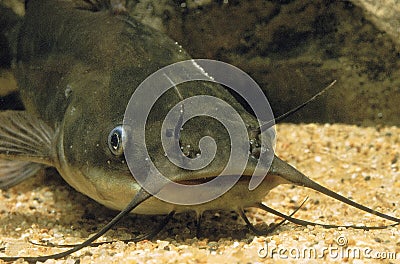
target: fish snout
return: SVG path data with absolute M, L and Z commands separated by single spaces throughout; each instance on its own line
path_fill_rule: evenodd
M 215 135 L 212 139 L 216 145 L 215 153 L 209 149 L 211 144 L 201 149 L 201 139 L 193 136 L 180 138 L 179 143 L 180 151 L 180 156 L 184 156 L 189 162 L 195 159 L 207 159 L 212 161 L 200 169 L 194 169 L 196 175 L 200 175 L 203 178 L 213 178 L 222 175 L 237 175 L 244 176 L 249 179 L 255 176 L 259 180 L 254 180 L 252 189 L 259 185 L 263 179 L 268 173 L 274 157 L 275 141 L 275 131 L 274 127 L 261 131 L 253 126 L 247 126 L 247 135 L 242 135 L 239 140 L 232 140 L 229 138 L 222 138 Z M 212 155 L 214 155 L 212 159 L 208 158 Z

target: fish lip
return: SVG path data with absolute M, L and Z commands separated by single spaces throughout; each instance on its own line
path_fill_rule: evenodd
M 175 183 L 177 183 L 185 185 L 197 185 L 206 183 L 211 181 L 218 177 L 228 177 L 233 175 L 218 175 L 216 176 L 208 176 L 200 178 L 188 180 L 180 180 Z M 251 176 L 245 175 L 241 175 L 237 182 L 249 181 L 250 177 Z
M 213 180 L 217 178 L 218 177 L 236 177 L 239 175 L 235 174 L 218 174 L 222 172 L 212 171 L 207 172 L 202 175 L 201 174 L 196 177 L 187 180 L 183 179 L 177 179 L 175 182 L 179 184 L 188 185 L 197 185 L 204 184 Z M 246 182 L 250 182 L 250 180 L 254 177 L 262 177 L 264 178 L 268 176 L 271 172 L 270 168 L 264 168 L 264 170 L 260 170 L 257 174 L 255 171 L 256 164 L 252 164 L 255 166 L 246 167 L 246 169 L 245 169 L 237 180 L 235 184 L 241 182 L 241 183 Z M 265 182 L 265 179 L 261 180 Z

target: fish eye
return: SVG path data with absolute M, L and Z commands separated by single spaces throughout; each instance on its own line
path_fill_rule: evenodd
M 120 125 L 111 130 L 111 131 L 108 137 L 108 146 L 112 154 L 116 156 L 121 156 L 123 153 L 123 148 L 122 137 L 123 129 L 121 125 Z

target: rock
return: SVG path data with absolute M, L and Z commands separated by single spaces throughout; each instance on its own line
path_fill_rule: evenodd
M 354 4 L 360 7 L 365 11 L 367 19 L 373 22 L 378 28 L 387 33 L 391 36 L 393 40 L 400 46 L 400 0 L 383 0 L 379 1 L 371 0 L 351 0 Z
M 400 52 L 399 48 L 394 41 L 400 39 L 398 35 L 394 36 L 390 29 L 398 29 L 398 0 L 374 1 L 370 0 L 338 1 L 315 0 L 311 1 L 294 0 L 276 1 L 249 0 L 245 1 L 233 0 L 216 1 L 206 0 L 190 0 L 177 2 L 172 0 L 140 0 L 128 2 L 127 10 L 140 21 L 164 32 L 177 41 L 195 58 L 207 58 L 225 61 L 241 68 L 256 80 L 269 99 L 275 114 L 279 115 L 296 106 L 319 91 L 334 79 L 339 80 L 334 88 L 318 100 L 291 117 L 288 121 L 295 122 L 337 122 L 370 125 L 400 125 L 400 109 L 398 105 L 400 98 Z M 20 0 L 6 0 L 10 2 L 22 3 Z M 391 26 L 383 28 L 383 24 Z
M 341 122 L 367 125 L 386 124 L 400 124 L 400 110 L 397 106 L 400 99 L 399 52 L 389 35 L 379 30 L 365 18 L 363 10 L 349 2 L 339 1 L 299 1 L 270 1 L 251 0 L 247 1 L 219 1 L 193 8 L 178 6 L 169 15 L 162 18 L 165 32 L 178 41 L 194 58 L 207 58 L 220 60 L 236 65 L 248 73 L 257 81 L 268 97 L 276 115 L 281 114 L 304 101 L 320 90 L 334 79 L 338 80 L 337 86 L 322 98 L 303 109 L 288 120 L 294 122 Z
M 13 92 L 17 91 L 17 86 L 16 81 L 10 69 L 12 62 L 13 57 L 15 56 L 16 50 L 16 38 L 18 30 L 18 24 L 21 20 L 24 14 L 24 10 L 22 1 L 6 0 L 0 3 L 0 97 L 8 95 Z M 0 109 L 1 107 L 6 104 L 1 104 Z M 2 103 L 1 99 L 0 103 Z

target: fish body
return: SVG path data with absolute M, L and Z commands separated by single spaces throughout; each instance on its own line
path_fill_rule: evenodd
M 66 182 L 77 190 L 109 208 L 122 210 L 134 196 L 140 188 L 129 170 L 123 156 L 116 156 L 110 151 L 107 139 L 111 131 L 123 122 L 125 109 L 133 92 L 147 76 L 167 65 L 191 58 L 178 44 L 163 34 L 144 25 L 126 15 L 112 15 L 108 12 L 80 9 L 71 1 L 30 0 L 28 4 L 25 20 L 19 35 L 16 75 L 26 112 L 2 112 L 1 117 L 4 125 L 0 135 L 0 154 L 4 187 L 8 187 L 32 175 L 43 166 L 54 166 Z M 195 146 L 205 134 L 217 140 L 218 155 L 209 167 L 197 172 L 172 167 L 160 147 L 161 120 L 180 99 L 176 92 L 171 88 L 155 105 L 148 118 L 146 141 L 156 165 L 169 175 L 175 181 L 195 181 L 213 177 L 222 171 L 230 151 L 229 136 L 222 125 L 211 120 L 204 127 L 204 119 L 189 122 L 181 134 L 182 146 L 191 146 L 190 152 L 199 153 Z M 286 180 L 271 175 L 269 181 L 265 181 L 253 192 L 248 189 L 248 178 L 241 179 L 236 186 L 222 196 L 213 201 L 195 206 L 176 205 L 152 198 L 135 208 L 135 213 L 152 214 L 166 214 L 172 211 L 223 209 L 242 208 L 262 199 L 270 189 Z M 203 94 L 221 98 L 234 107 L 249 127 L 258 127 L 258 121 L 244 109 L 225 88 L 217 84 L 192 83 L 179 86 L 183 98 Z M 254 157 L 250 161 L 246 171 L 253 171 L 257 161 Z M 18 142 L 10 145 L 9 141 Z

